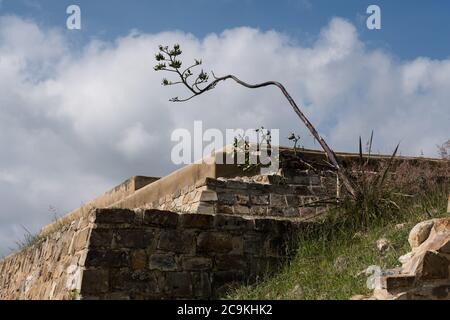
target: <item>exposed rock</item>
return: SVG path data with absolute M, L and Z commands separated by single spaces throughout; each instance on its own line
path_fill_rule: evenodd
M 370 266 L 365 270 L 363 272 L 368 278 L 366 282 L 367 288 L 371 289 L 375 289 L 380 286 L 378 285 L 377 285 L 382 274 L 382 272 L 381 267 L 375 265 L 371 265 L 373 266 Z
M 403 265 L 407 263 L 413 256 L 414 254 L 411 252 L 408 253 L 402 256 L 398 259 L 401 264 Z
M 359 274 L 363 274 L 368 278 L 366 284 L 368 289 L 378 289 L 382 288 L 382 277 L 393 275 L 399 271 L 397 270 L 383 270 L 380 266 L 374 265 L 373 264 Z
M 434 220 L 425 221 L 418 224 L 412 229 L 409 235 L 408 241 L 412 249 L 414 249 L 421 245 L 429 236 L 432 228 L 436 220 L 432 219 Z
M 399 258 L 402 264 L 402 268 L 389 270 L 385 272 L 379 272 L 379 271 L 376 266 L 371 266 L 366 270 L 366 274 L 372 271 L 372 275 L 368 282 L 368 287 L 374 289 L 373 296 L 365 299 L 390 300 L 416 300 L 414 299 L 450 300 L 450 255 L 449 251 L 450 235 L 450 218 L 443 219 L 435 219 L 423 222 L 414 227 L 409 237 L 409 241 L 413 251 Z M 375 278 L 378 273 L 382 275 L 377 278 Z

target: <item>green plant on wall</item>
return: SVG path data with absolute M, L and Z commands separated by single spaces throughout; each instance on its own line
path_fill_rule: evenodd
M 271 156 L 271 150 L 272 138 L 271 131 L 262 127 L 255 130 L 257 139 L 256 144 L 255 143 L 256 148 L 253 147 L 249 140 L 241 135 L 234 137 L 233 148 L 233 155 L 234 159 L 239 167 L 245 172 L 252 171 L 262 167 L 270 167 L 270 163 L 262 165 L 259 161 L 251 161 L 252 156 L 257 157 L 260 152 L 263 145 L 267 150 L 268 156 Z M 238 154 L 243 155 L 244 159 L 243 163 L 238 163 L 239 158 Z
M 79 300 L 80 296 L 80 294 L 78 290 L 76 289 L 74 289 L 69 291 L 69 300 Z
M 293 132 L 289 134 L 288 139 L 289 140 L 294 143 L 293 144 L 294 154 L 297 155 L 297 151 L 298 143 L 300 140 L 300 136 Z

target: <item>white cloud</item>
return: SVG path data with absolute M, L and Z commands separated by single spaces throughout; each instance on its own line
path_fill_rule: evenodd
M 142 155 L 146 151 L 150 150 L 152 147 L 154 142 L 156 142 L 147 132 L 141 122 L 139 122 L 134 125 L 128 128 L 124 131 L 122 136 L 116 145 L 119 151 L 121 151 L 125 157 L 137 157 Z
M 159 44 L 181 43 L 185 61 L 202 58 L 205 68 L 214 70 L 219 75 L 233 73 L 250 83 L 272 79 L 282 81 L 317 127 L 337 150 L 355 150 L 358 135 L 368 135 L 373 128 L 376 135 L 376 149 L 387 153 L 401 140 L 403 154 L 417 155 L 422 151 L 429 155 L 435 155 L 436 144 L 449 139 L 450 60 L 431 60 L 425 57 L 403 62 L 382 51 L 368 51 L 358 37 L 355 27 L 343 19 L 335 18 L 321 31 L 312 47 L 300 47 L 287 36 L 274 31 L 264 32 L 246 27 L 227 30 L 220 34 L 211 34 L 202 39 L 180 32 L 142 34 L 135 32 L 112 43 L 94 41 L 72 54 L 70 41 L 61 31 L 45 29 L 28 20 L 12 16 L 0 17 L 0 156 L 0 198 L 2 205 L 0 216 L 0 252 L 4 252 L 21 233 L 20 224 L 36 230 L 51 219 L 48 208 L 51 204 L 63 213 L 128 177 L 136 174 L 164 175 L 174 168 L 170 163 L 170 133 L 177 127 L 192 129 L 194 120 L 203 119 L 205 128 L 241 128 L 258 127 L 281 128 L 284 136 L 292 129 L 301 133 L 307 146 L 312 146 L 312 141 L 276 87 L 250 91 L 231 82 L 221 84 L 212 92 L 184 104 L 170 104 L 167 98 L 189 94 L 181 87 L 164 88 L 159 85 L 164 74 L 153 72 L 154 54 Z

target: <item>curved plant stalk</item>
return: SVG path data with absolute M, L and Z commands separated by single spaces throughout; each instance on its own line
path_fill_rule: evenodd
M 160 52 L 156 55 L 156 59 L 159 63 L 154 67 L 155 71 L 167 71 L 175 73 L 182 79 L 176 82 L 171 82 L 164 78 L 162 83 L 164 86 L 182 84 L 187 87 L 192 94 L 190 97 L 183 99 L 176 97 L 171 99 L 172 102 L 183 102 L 188 101 L 195 97 L 215 88 L 219 83 L 230 79 L 247 88 L 254 89 L 272 86 L 278 87 L 286 98 L 294 111 L 308 129 L 312 135 L 319 143 L 326 154 L 329 161 L 337 172 L 337 174 L 347 190 L 354 199 L 358 196 L 350 180 L 340 165 L 334 152 L 328 145 L 325 140 L 321 137 L 313 125 L 300 109 L 292 97 L 281 83 L 276 81 L 269 81 L 258 84 L 250 84 L 245 82 L 233 75 L 228 75 L 220 77 L 216 77 L 212 71 L 214 80 L 208 84 L 209 75 L 202 70 L 193 82 L 189 83 L 188 80 L 193 74 L 191 70 L 196 67 L 202 64 L 201 60 L 195 60 L 195 64 L 180 72 L 182 64 L 177 58 L 182 52 L 179 45 L 174 45 L 173 49 L 161 46 L 159 48 Z

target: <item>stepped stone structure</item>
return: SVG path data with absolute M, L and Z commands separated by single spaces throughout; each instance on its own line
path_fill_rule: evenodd
M 261 177 L 254 172 L 243 172 L 240 167 L 233 165 L 222 165 L 209 161 L 189 165 L 163 178 L 133 177 L 96 199 L 73 211 L 54 223 L 43 228 L 34 243 L 0 261 L 0 299 L 208 299 L 222 296 L 231 286 L 241 283 L 252 283 L 290 258 L 297 234 L 327 210 L 340 191 L 339 181 L 328 166 L 321 151 L 280 149 L 280 171 L 273 175 Z M 421 158 L 398 158 L 397 163 L 426 163 L 433 167 L 442 165 L 441 161 Z M 350 167 L 358 159 L 358 155 L 339 153 L 344 166 Z M 388 157 L 372 156 L 372 162 L 375 167 Z

